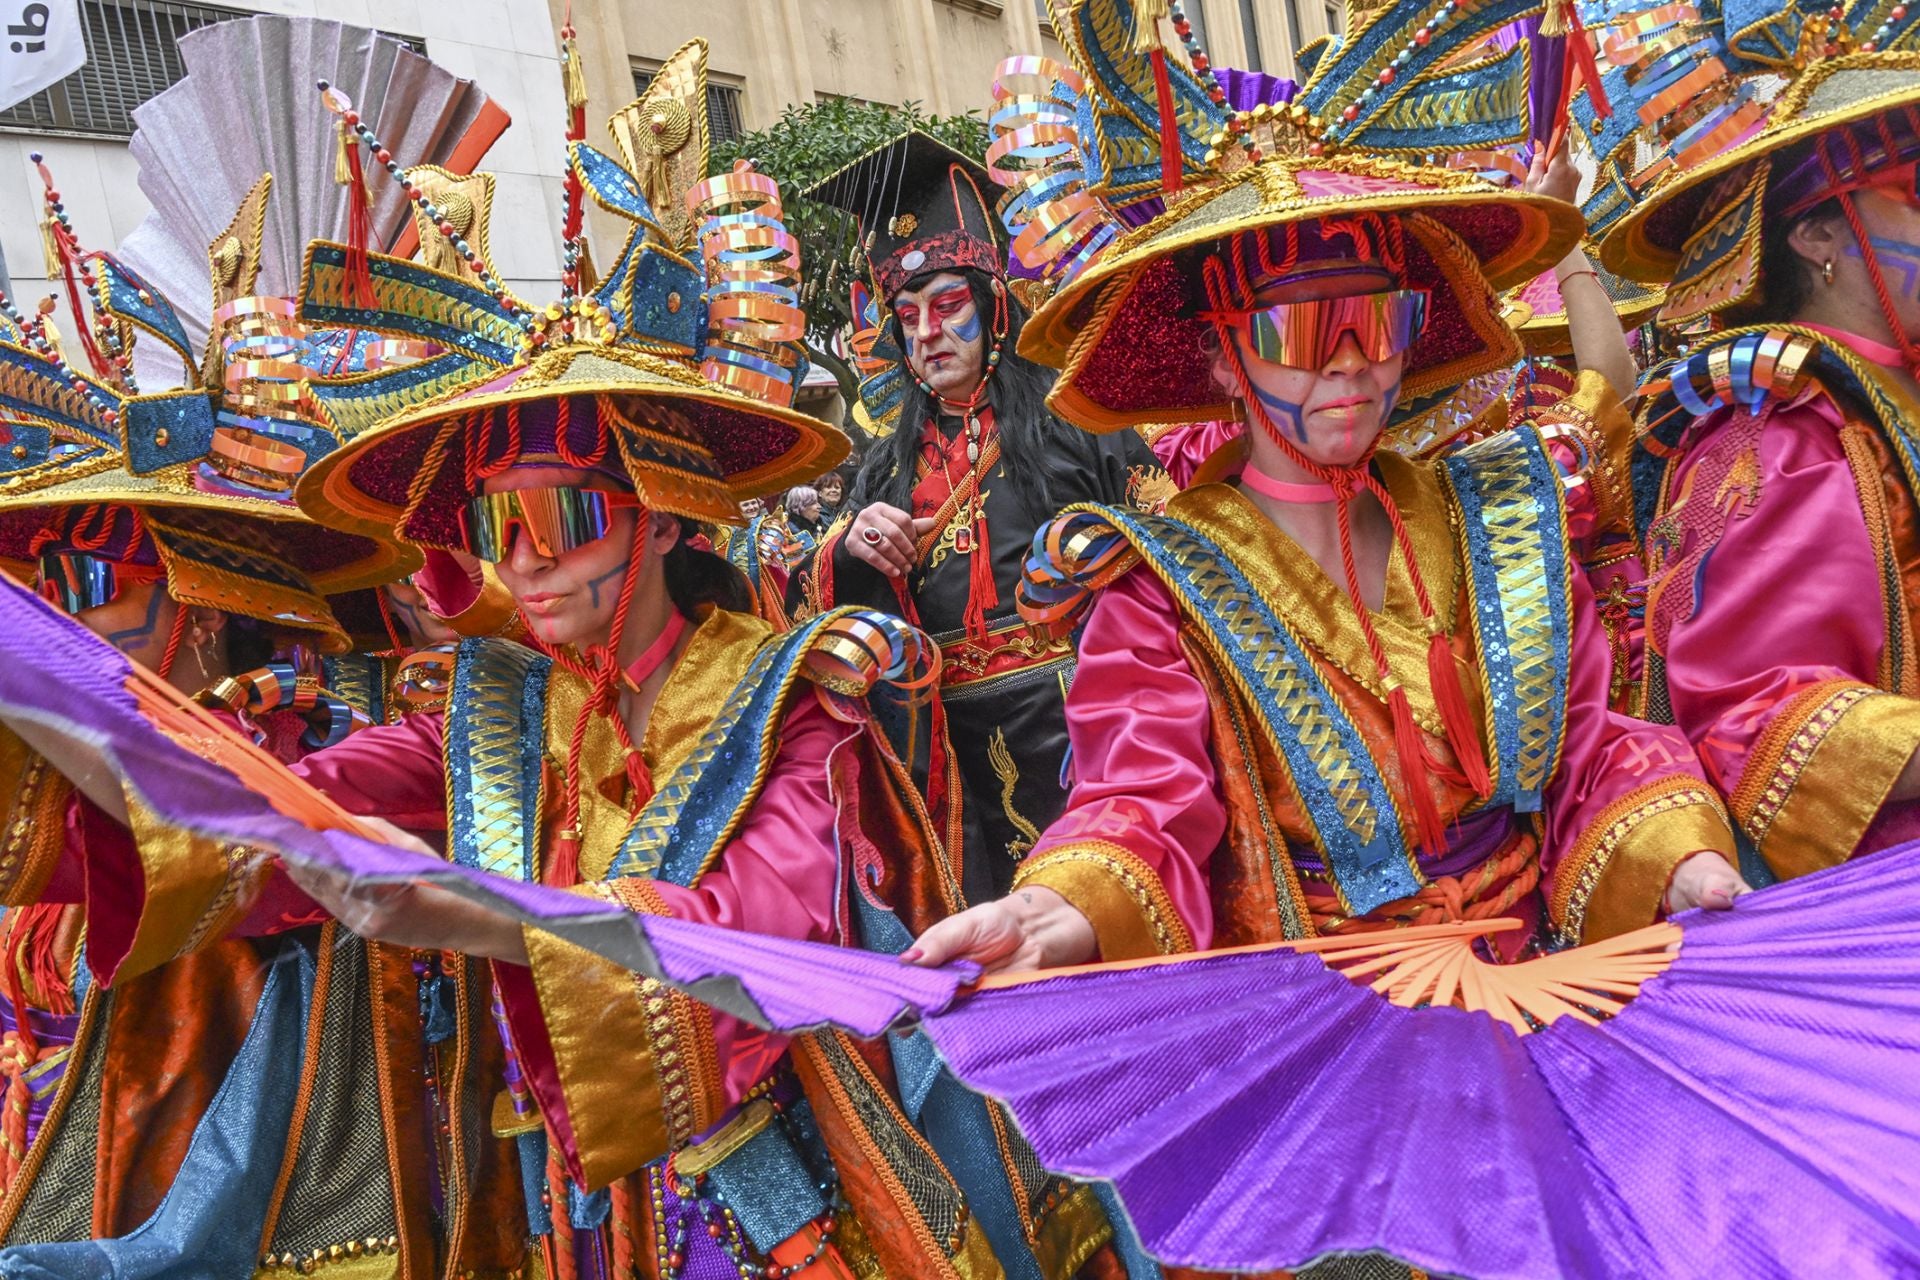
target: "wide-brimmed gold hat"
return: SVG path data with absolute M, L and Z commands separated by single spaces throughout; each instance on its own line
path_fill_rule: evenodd
M 131 396 L 74 370 L 53 350 L 0 341 L 0 399 L 7 415 L 0 436 L 0 560 L 29 563 L 38 537 L 79 507 L 126 507 L 136 509 L 167 573 L 170 594 L 177 601 L 320 633 L 323 647 L 342 648 L 347 642 L 324 597 L 390 580 L 418 564 L 412 553 L 383 542 L 315 525 L 287 497 L 243 485 L 251 439 L 246 429 L 224 426 L 208 393 L 196 389 Z M 269 451 L 274 466 L 290 465 L 287 451 Z
M 301 480 L 296 497 L 317 519 L 343 529 L 382 530 L 420 546 L 457 546 L 459 513 L 476 491 L 468 457 L 503 458 L 510 447 L 521 460 L 614 471 L 630 480 L 651 510 L 738 525 L 742 500 L 775 494 L 839 465 L 851 448 L 845 435 L 796 410 L 759 402 L 705 380 L 690 364 L 622 346 L 564 346 L 500 372 L 493 378 L 396 415 L 322 461 Z
M 347 246 L 318 241 L 309 250 L 300 314 L 311 323 L 346 324 L 433 342 L 446 350 L 433 362 L 315 388 L 363 425 L 347 444 L 303 476 L 295 497 L 322 523 L 434 547 L 458 546 L 460 512 L 478 489 L 478 468 L 537 461 L 600 470 L 629 481 L 650 509 L 706 521 L 741 524 L 740 503 L 810 479 L 844 460 L 852 447 L 842 432 L 789 406 L 804 369 L 797 244 L 782 223 L 777 183 L 746 168 L 705 180 L 705 130 L 676 134 L 671 152 L 663 152 L 648 120 L 704 113 L 705 44 L 694 40 L 675 54 L 644 95 L 607 122 L 624 161 L 574 140 L 568 161 L 582 192 L 632 225 L 625 244 L 602 279 L 591 280 L 580 242 L 567 244 L 568 284 L 559 302 L 537 309 L 512 296 L 468 240 L 445 234 L 428 193 L 412 183 L 424 240 L 440 236 L 467 265 L 456 271 L 370 254 L 361 268 Z M 362 128 L 360 141 L 377 152 L 378 141 Z
M 1230 417 L 1236 401 L 1217 385 L 1205 339 L 1209 329 L 1200 264 L 1236 236 L 1371 214 L 1397 223 L 1404 231 L 1403 286 L 1429 292 L 1427 325 L 1409 353 L 1402 393 L 1410 400 L 1428 395 L 1519 359 L 1521 343 L 1502 319 L 1496 289 L 1532 278 L 1576 244 L 1584 227 L 1577 209 L 1558 200 L 1503 189 L 1467 173 L 1374 156 L 1340 154 L 1268 158 L 1173 204 L 1160 216 L 1120 238 L 1096 264 L 1061 289 L 1029 323 L 1020 350 L 1031 358 L 1064 366 L 1049 403 L 1064 417 L 1090 430 L 1114 430 L 1144 422 Z
M 1496 32 L 1541 10 L 1532 0 L 1494 0 L 1470 6 L 1349 1 L 1343 31 L 1300 51 L 1300 82 L 1212 66 L 1188 26 L 1175 25 L 1187 55 L 1163 46 L 1150 12 L 1123 0 L 1067 0 L 1056 6 L 1071 67 L 1033 58 L 1003 63 L 997 84 L 989 171 L 1011 191 L 1001 207 L 1024 267 L 1041 275 L 1036 292 L 1051 293 L 1022 332 L 1020 354 L 1064 369 L 1050 402 L 1064 417 L 1090 430 L 1230 415 L 1237 404 L 1214 384 L 1201 264 L 1255 236 L 1340 223 L 1391 225 L 1395 275 L 1430 294 L 1426 331 L 1410 355 L 1404 391 L 1409 399 L 1425 398 L 1519 358 L 1520 342 L 1502 321 L 1494 290 L 1521 283 L 1552 263 L 1585 230 L 1577 209 L 1503 188 L 1475 174 L 1431 166 L 1426 158 L 1516 145 L 1529 135 L 1527 43 L 1499 44 Z
M 1574 354 L 1569 320 L 1556 272 L 1550 268 L 1523 284 L 1507 291 L 1503 299 L 1505 318 L 1516 331 L 1528 356 L 1562 357 Z M 1623 330 L 1630 332 L 1654 318 L 1664 299 L 1664 290 L 1620 277 L 1602 267 L 1595 269 L 1600 285 L 1607 293 Z
M 1659 318 L 1675 325 L 1752 305 L 1763 298 L 1762 239 L 1767 221 L 1802 211 L 1830 192 L 1858 187 L 1866 176 L 1920 157 L 1920 21 L 1904 7 L 1858 1 L 1807 8 L 1766 0 L 1696 14 L 1685 23 L 1661 28 L 1673 52 L 1690 43 L 1695 61 L 1710 72 L 1693 98 L 1668 101 L 1649 137 L 1659 154 L 1629 181 L 1640 189 L 1635 205 L 1609 228 L 1600 246 L 1607 269 L 1631 280 L 1667 286 Z

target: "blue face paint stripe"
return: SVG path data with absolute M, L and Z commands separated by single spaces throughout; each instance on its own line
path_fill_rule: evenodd
M 1252 385 L 1251 390 L 1256 398 L 1275 420 L 1275 424 L 1279 426 L 1301 444 L 1305 444 L 1307 440 L 1303 416 L 1303 405 L 1285 400 L 1264 390 L 1256 385 Z
M 596 608 L 600 607 L 602 589 L 609 583 L 623 578 L 627 566 L 622 564 L 607 573 L 589 581 L 586 585 L 589 592 L 592 606 Z
M 168 597 L 164 587 L 157 587 L 150 597 L 147 611 L 144 621 L 135 627 L 105 635 L 103 639 L 123 652 L 128 652 L 131 647 L 143 647 L 153 634 L 162 602 Z
M 1884 265 L 1891 265 L 1897 268 L 1901 276 L 1900 291 L 1908 297 L 1920 296 L 1920 245 L 1880 236 L 1870 236 L 1868 241 Z M 1851 256 L 1865 259 L 1858 244 L 1847 244 L 1844 251 Z M 1898 260 L 1891 264 L 1886 264 L 1884 260 L 1887 255 Z

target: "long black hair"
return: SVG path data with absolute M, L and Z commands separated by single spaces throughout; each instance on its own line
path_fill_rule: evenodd
M 1728 317 L 1742 323 L 1786 323 L 1794 321 L 1813 293 L 1818 269 L 1792 246 L 1789 238 L 1796 229 L 1809 222 L 1838 218 L 1842 213 L 1840 199 L 1834 197 L 1793 218 L 1768 217 L 1762 236 L 1761 297 L 1740 307 L 1730 309 Z
M 1048 518 L 1057 508 L 1043 461 L 1081 444 L 1081 433 L 1054 417 L 1044 403 L 1056 377 L 1052 371 L 1016 355 L 1016 346 L 1027 317 L 1017 298 L 1006 295 L 1008 328 L 998 369 L 988 385 L 987 400 L 993 411 L 1005 470 L 1019 498 L 1038 520 Z M 851 486 L 846 508 L 856 511 L 878 501 L 903 510 L 910 510 L 922 425 L 936 414 L 937 403 L 907 369 L 908 384 L 896 431 L 869 449 Z M 984 327 L 990 326 L 998 304 L 991 277 L 977 269 L 962 270 Z M 904 351 L 897 318 L 890 318 L 891 339 Z M 908 288 L 921 288 L 933 272 L 909 280 Z
M 731 563 L 716 553 L 694 547 L 688 540 L 701 531 L 698 523 L 682 516 L 679 521 L 681 537 L 663 557 L 662 568 L 666 589 L 675 609 L 690 620 L 697 620 L 700 607 L 709 603 L 732 612 L 751 613 L 755 607 L 752 592 L 745 578 Z

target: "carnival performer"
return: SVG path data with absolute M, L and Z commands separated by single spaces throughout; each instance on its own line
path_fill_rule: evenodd
M 222 870 L 192 889 L 193 874 L 228 857 L 183 831 L 159 835 L 96 768 L 19 755 L 9 821 L 37 836 L 40 861 L 9 889 L 9 900 L 41 903 L 9 917 L 31 950 L 34 922 L 65 901 L 57 947 L 28 967 L 40 995 L 66 987 L 79 997 L 75 1047 L 33 1071 L 46 1111 L 6 1199 L 0 1269 L 11 1275 L 289 1275 L 342 1259 L 405 1277 L 519 1267 L 525 1238 L 497 1225 L 517 1212 L 522 1192 L 506 1146 L 456 1124 L 474 1080 L 499 1071 L 480 1010 L 464 1009 L 435 959 L 361 943 L 336 925 L 282 912 L 286 899 L 251 903 Z M 133 240 L 177 289 L 211 296 L 209 313 L 176 307 L 154 277 L 125 257 L 79 252 L 62 206 L 49 192 L 50 239 L 60 250 L 76 308 L 86 299 L 99 383 L 64 368 L 37 342 L 9 348 L 15 447 L 1 504 L 11 560 L 32 552 L 44 592 L 283 760 L 345 735 L 360 713 L 310 674 L 353 657 L 330 600 L 366 596 L 419 563 L 414 552 L 307 522 L 290 499 L 299 472 L 340 440 L 340 422 L 308 382 L 323 373 L 350 380 L 421 354 L 371 333 L 304 328 L 294 317 L 304 234 L 348 229 L 346 207 L 329 200 L 269 215 L 274 175 L 332 177 L 336 156 L 306 127 L 265 111 L 238 130 L 217 180 L 200 168 L 183 184 L 170 166 L 205 162 L 152 145 L 142 155 L 142 177 L 156 209 Z M 307 64 L 301 49 L 359 50 L 373 56 L 347 71 L 368 119 L 378 119 L 390 75 L 447 103 L 440 126 L 410 135 L 430 157 L 482 152 L 505 122 L 480 91 L 366 30 L 263 16 L 202 33 L 187 56 L 187 77 L 143 108 L 142 128 L 167 139 L 208 129 L 210 99 L 230 126 L 235 73 L 305 82 L 336 68 Z M 134 334 L 176 357 L 177 390 L 137 392 Z M 89 794 L 66 824 L 57 815 L 72 789 Z M 224 196 L 233 216 L 204 219 Z M 178 271 L 197 259 L 211 282 Z
M 366 1001 L 365 948 L 335 946 L 331 929 L 257 940 L 165 898 L 166 859 L 145 864 L 128 833 L 10 735 L 7 820 L 15 846 L 31 850 L 6 887 L 9 912 L 6 956 L 21 1128 L 12 1132 L 0 1267 L 17 1274 L 69 1274 L 81 1256 L 138 1276 L 190 1259 L 206 1274 L 235 1276 L 313 1262 L 313 1250 L 264 1252 L 267 1242 L 307 1239 L 383 1258 L 408 1247 L 433 1258 L 431 1232 L 397 1218 L 384 1193 L 402 1194 L 384 1142 L 361 1143 L 359 1156 L 302 1137 L 348 1124 L 378 1093 L 365 1040 L 348 1021 L 307 1038 L 304 1009 L 316 991 L 342 991 L 339 1018 Z M 223 363 L 271 333 L 280 361 L 254 360 L 246 382 L 132 396 L 128 360 L 109 367 L 118 384 L 87 379 L 29 339 L 0 348 L 19 394 L 14 457 L 0 501 L 0 558 L 31 563 L 47 598 L 183 691 L 198 693 L 223 721 L 288 761 L 347 731 L 349 708 L 267 662 L 287 642 L 338 655 L 348 644 L 324 594 L 381 581 L 397 563 L 390 549 L 310 524 L 258 467 L 262 441 L 312 430 L 312 406 L 271 392 L 300 378 L 290 303 L 251 293 L 251 277 L 216 283 L 214 337 Z M 119 883 L 145 878 L 158 904 L 149 928 L 114 928 L 97 909 Z M 131 354 L 134 326 L 105 306 L 92 319 L 117 353 Z M 87 256 L 83 268 L 110 291 L 138 278 L 108 255 Z M 414 1160 L 407 1192 L 425 1198 L 433 1178 L 458 1187 L 458 1176 Z M 317 1089 L 308 1077 L 328 1062 L 338 1074 Z M 167 303 L 142 285 L 150 316 Z M 156 442 L 139 455 L 124 451 L 127 439 Z
M 1709 137 L 1735 136 L 1724 148 L 1658 135 L 1669 169 L 1602 244 L 1611 269 L 1667 287 L 1662 323 L 1679 326 L 1711 318 L 1717 331 L 1650 379 L 1634 479 L 1648 566 L 1646 712 L 1685 731 L 1737 823 L 1746 874 L 1759 882 L 1800 874 L 1920 835 L 1920 685 L 1911 645 L 1920 577 L 1914 531 L 1914 406 L 1920 402 L 1920 199 L 1912 176 L 1920 151 L 1920 63 L 1914 15 L 1860 5 L 1806 7 L 1774 1 L 1683 13 L 1673 27 L 1622 14 L 1623 38 L 1674 48 L 1718 70 L 1718 97 L 1700 100 Z
M 1128 502 L 1162 473 L 1145 442 L 1132 434 L 1092 441 L 1060 424 L 1044 405 L 1051 374 L 1016 354 L 1026 310 L 1008 287 L 1004 246 L 989 203 L 998 190 L 981 167 L 925 133 L 911 131 L 812 187 L 809 196 L 851 214 L 849 273 L 872 280 L 907 385 L 892 432 L 869 448 L 854 479 L 846 515 L 828 531 L 812 564 L 797 575 L 788 601 L 796 616 L 854 602 L 898 612 L 927 630 L 942 648 L 944 666 L 925 726 L 917 718 L 903 738 L 945 841 L 960 857 L 969 901 L 1004 893 L 1017 865 L 1065 801 L 1060 779 L 1066 746 L 1062 702 L 1073 672 L 1072 644 L 1064 637 L 1037 643 L 1018 620 L 1013 593 L 1032 533 L 1060 506 L 1077 501 Z
M 392 415 L 307 476 L 300 500 L 318 519 L 489 562 L 526 617 L 533 649 L 489 637 L 461 644 L 446 712 L 364 731 L 300 770 L 347 807 L 444 840 L 452 860 L 592 895 L 630 909 L 783 936 L 899 950 L 919 928 L 962 906 L 957 882 L 883 737 L 868 730 L 867 690 L 930 663 L 913 631 L 877 613 L 836 608 L 783 633 L 747 612 L 745 585 L 721 558 L 689 544 L 695 521 L 739 522 L 742 503 L 814 476 L 846 456 L 845 437 L 789 407 L 796 364 L 788 315 L 765 301 L 799 280 L 774 181 L 745 169 L 704 181 L 704 147 L 659 168 L 629 150 L 623 164 L 574 139 L 574 199 L 623 202 L 639 225 L 633 255 L 593 293 L 536 313 L 499 288 L 473 306 L 476 337 L 520 333 L 506 358 L 459 392 Z M 1076 1274 L 1112 1233 L 1093 1195 L 1041 1174 L 1021 1142 L 965 1090 L 895 1068 L 840 1037 L 771 1038 L 667 989 L 428 887 L 376 889 L 304 873 L 300 880 L 339 921 L 389 943 L 491 959 L 508 1068 L 493 1128 L 517 1139 L 528 1184 L 544 1191 L 526 1207 L 543 1275 L 602 1277 L 927 1275 L 947 1269 L 1049 1280 Z M 303 311 L 400 330 L 444 327 L 446 279 L 381 258 L 373 306 L 351 302 L 343 271 L 311 274 Z M 618 143 L 667 103 L 703 103 L 705 46 L 695 41 L 609 127 Z M 634 303 L 672 289 L 713 299 L 702 325 Z M 335 246 L 318 245 L 313 262 L 346 262 Z M 965 1166 L 943 1165 L 940 1148 L 965 1151 Z M 730 307 L 762 323 L 731 325 Z
M 1093 506 L 1066 513 L 1037 540 L 1021 608 L 1030 621 L 1055 629 L 1084 622 L 1080 674 L 1068 705 L 1075 784 L 1068 809 L 1037 844 L 1009 897 L 938 925 L 919 940 L 916 957 L 931 964 L 965 953 L 994 968 L 1055 965 L 1422 922 L 1515 915 L 1529 926 L 1497 944 L 1509 960 L 1556 938 L 1593 939 L 1651 922 L 1670 909 L 1727 904 L 1742 890 L 1724 813 L 1679 734 L 1620 716 L 1607 707 L 1607 656 L 1584 578 L 1569 567 L 1560 476 L 1534 430 L 1514 429 L 1426 464 L 1374 451 L 1392 408 L 1516 359 L 1493 292 L 1561 258 L 1581 231 L 1570 205 L 1367 153 L 1348 139 L 1371 97 L 1340 91 L 1340 59 L 1329 54 L 1292 104 L 1233 119 L 1196 191 L 1112 244 L 1034 319 L 1029 349 L 1065 366 L 1051 403 L 1087 430 L 1118 431 L 1138 421 L 1244 417 L 1249 461 L 1234 481 L 1185 490 L 1159 519 Z M 1406 52 L 1414 90 L 1447 40 L 1431 34 Z M 1393 8 L 1356 19 L 1400 29 Z

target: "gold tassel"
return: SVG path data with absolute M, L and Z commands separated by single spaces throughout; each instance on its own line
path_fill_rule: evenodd
M 352 186 L 353 180 L 349 157 L 349 148 L 357 144 L 357 140 L 343 120 L 336 124 L 339 145 L 336 152 L 336 162 L 334 180 L 338 185 Z
M 1133 50 L 1139 53 L 1149 53 L 1162 48 L 1159 26 L 1160 21 L 1171 16 L 1170 0 L 1131 0 L 1136 26 Z
M 1570 29 L 1566 19 L 1564 7 L 1560 0 L 1550 0 L 1543 15 L 1538 31 L 1541 37 L 1562 37 L 1567 35 Z
M 563 55 L 563 77 L 567 104 L 570 109 L 577 109 L 585 106 L 589 98 L 584 68 L 577 46 L 570 40 L 566 45 Z
M 56 218 L 50 210 L 41 221 L 42 244 L 46 267 L 46 279 L 50 281 L 63 278 L 64 273 L 64 263 L 60 252 Z

